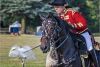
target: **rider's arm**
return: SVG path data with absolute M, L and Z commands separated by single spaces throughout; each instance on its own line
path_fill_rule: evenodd
M 82 28 L 87 28 L 87 22 L 85 18 L 78 12 L 76 12 L 73 14 L 73 18 L 75 21 L 76 25 L 74 25 L 77 30 L 84 29 Z

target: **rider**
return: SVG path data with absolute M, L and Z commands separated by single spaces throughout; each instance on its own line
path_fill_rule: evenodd
M 70 26 L 74 28 L 73 30 L 71 27 L 71 32 L 77 35 L 77 34 L 83 36 L 85 40 L 87 49 L 89 52 L 89 53 L 91 56 L 94 63 L 95 67 L 99 67 L 98 64 L 97 56 L 96 55 L 95 51 L 93 47 L 93 43 L 92 42 L 91 37 L 88 31 L 87 22 L 85 18 L 76 10 L 70 7 L 68 7 L 69 5 L 68 4 L 68 0 L 53 0 L 48 3 L 53 6 L 54 6 L 54 8 L 59 17 L 63 20 L 67 22 L 66 23 L 70 25 Z

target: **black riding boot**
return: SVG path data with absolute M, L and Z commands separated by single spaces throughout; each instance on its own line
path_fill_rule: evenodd
M 96 54 L 95 50 L 94 49 L 90 51 L 89 52 L 93 61 L 95 67 L 99 67 L 99 66 Z

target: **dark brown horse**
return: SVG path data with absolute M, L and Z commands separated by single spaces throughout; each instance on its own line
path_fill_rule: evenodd
M 63 22 L 63 21 L 59 19 L 59 17 L 54 16 L 50 14 L 45 14 L 47 15 L 40 15 L 42 22 L 42 29 L 43 29 L 42 33 L 41 42 L 41 51 L 42 49 L 43 53 L 45 53 L 49 52 L 47 56 L 46 65 L 46 67 L 82 67 L 86 66 L 87 67 L 91 67 L 90 64 L 89 64 L 84 65 L 84 62 L 82 66 L 82 62 L 78 51 L 76 47 L 72 38 L 68 29 L 69 26 L 64 23 L 66 22 Z M 86 62 L 89 63 L 89 61 Z
M 44 53 L 47 53 L 50 49 L 50 52 L 47 56 L 46 67 L 82 67 L 80 56 L 79 57 L 78 52 L 75 47 L 74 42 L 73 42 L 71 37 L 69 33 L 70 32 L 65 29 L 65 25 L 57 18 L 56 17 L 54 18 L 53 16 L 45 15 L 47 16 L 41 15 L 40 16 L 43 22 L 42 23 L 42 28 L 43 30 L 42 34 L 43 32 L 41 39 L 41 48 Z

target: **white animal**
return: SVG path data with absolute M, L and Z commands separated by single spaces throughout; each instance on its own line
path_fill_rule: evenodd
M 31 60 L 35 60 L 36 58 L 34 52 L 30 49 L 33 49 L 29 46 L 16 46 L 18 45 L 11 47 L 9 54 L 9 57 L 18 57 L 22 59 Z

